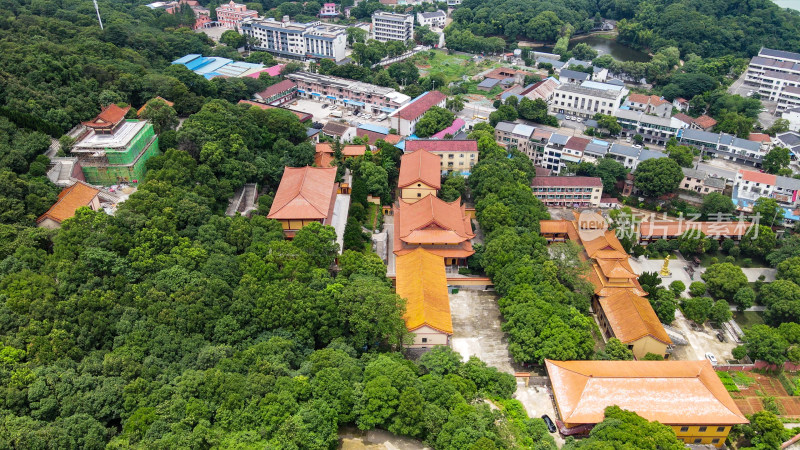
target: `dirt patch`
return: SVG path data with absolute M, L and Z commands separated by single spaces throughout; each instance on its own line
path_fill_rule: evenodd
M 776 377 L 750 372 L 747 374 L 756 381 L 746 388 L 740 388 L 740 392 L 732 393 L 731 394 L 736 404 L 744 414 L 748 415 L 765 409 L 762 400 L 763 397 L 774 397 L 780 411 L 782 417 L 800 417 L 800 397 L 794 397 L 789 395 L 779 380 Z
M 416 67 L 420 69 L 430 69 L 431 67 L 431 65 L 423 64 L 417 64 Z

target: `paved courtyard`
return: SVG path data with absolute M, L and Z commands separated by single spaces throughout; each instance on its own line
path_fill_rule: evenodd
M 497 303 L 497 293 L 473 289 L 461 289 L 458 293 L 449 295 L 454 333 L 452 337 L 452 348 L 466 360 L 471 356 L 476 356 L 489 365 L 511 374 L 515 373 L 508 350 L 507 339 L 501 328 L 501 316 Z

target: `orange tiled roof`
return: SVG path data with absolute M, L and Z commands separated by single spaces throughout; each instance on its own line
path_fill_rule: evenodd
M 556 403 L 562 420 L 569 426 L 600 423 L 604 417 L 604 409 L 608 406 L 616 405 L 623 409 L 632 411 L 650 421 L 658 421 L 667 425 L 708 425 L 723 426 L 749 423 L 724 387 L 709 361 L 556 361 L 546 360 L 545 364 L 550 378 Z
M 124 119 L 126 114 L 130 110 L 130 106 L 122 108 L 112 103 L 103 109 L 92 121 L 82 122 L 83 125 L 92 128 L 106 128 L 115 125 Z
M 453 334 L 453 329 L 450 308 L 445 267 L 443 258 L 418 247 L 417 249 L 396 258 L 396 293 L 407 300 L 404 318 L 408 330 L 413 331 L 425 325 L 447 334 Z
M 776 175 L 755 171 L 740 169 L 739 172 L 742 176 L 743 180 L 747 181 L 760 183 L 772 185 L 776 184 L 777 179 Z
M 637 274 L 634 273 L 628 262 L 627 257 L 624 259 L 597 259 L 597 263 L 605 276 L 609 278 L 638 278 Z
M 366 153 L 366 145 L 344 145 L 342 148 L 342 152 L 343 156 L 347 157 L 351 157 L 362 156 Z M 332 155 L 334 152 L 331 144 L 327 143 L 318 143 L 315 147 L 316 153 L 328 153 Z
M 607 230 L 603 235 L 595 239 L 588 241 L 584 241 L 583 245 L 587 253 L 590 257 L 595 258 L 596 253 L 601 250 L 615 250 L 623 255 L 627 259 L 627 252 L 625 252 L 624 248 L 617 238 L 615 232 L 611 230 Z
M 647 95 L 631 93 L 628 98 L 628 101 L 636 103 L 649 104 L 655 106 L 659 106 L 670 102 L 667 101 L 655 95 Z
M 74 184 L 66 188 L 61 191 L 55 204 L 50 209 L 37 219 L 37 224 L 48 218 L 58 223 L 74 216 L 77 209 L 84 206 L 89 206 L 92 201 L 101 191 L 82 182 L 79 181 Z
M 750 133 L 748 140 L 758 142 L 771 142 L 771 138 L 768 134 L 760 133 Z
M 743 236 L 751 226 L 751 222 L 740 222 L 722 221 L 718 222 L 712 221 L 708 222 L 698 221 L 654 221 L 650 222 L 642 222 L 639 227 L 641 237 L 664 238 L 668 239 L 681 236 L 688 231 L 697 232 L 694 230 L 698 230 L 707 236 L 726 236 L 730 237 Z
M 267 217 L 273 219 L 282 219 L 286 220 L 293 219 L 326 219 L 330 214 L 336 192 L 336 168 L 318 168 L 308 166 L 299 168 L 291 167 L 286 167 L 269 213 Z
M 157 99 L 161 100 L 167 104 L 168 106 L 173 107 L 174 103 L 163 98 L 159 96 L 157 96 L 145 103 L 142 107 L 137 110 L 137 116 L 141 116 L 141 115 L 144 111 L 148 103 L 153 100 Z
M 430 252 L 445 257 L 468 257 L 474 253 L 470 240 L 474 237 L 470 221 L 465 212 L 465 207 L 460 204 L 460 199 L 448 203 L 434 196 L 430 195 L 414 203 L 407 203 L 401 200 L 394 208 L 394 225 L 395 235 L 394 254 L 399 255 L 407 253 L 418 247 L 423 247 Z
M 704 129 L 707 129 L 716 125 L 717 121 L 709 116 L 705 115 L 702 115 L 694 119 L 694 123 Z
M 401 159 L 401 163 L 398 180 L 398 186 L 401 188 L 406 187 L 418 182 L 422 182 L 431 187 L 438 190 L 441 182 L 440 157 L 426 150 L 419 150 L 412 153 L 404 154 Z
M 623 290 L 608 297 L 600 298 L 599 303 L 616 337 L 624 343 L 633 342 L 648 335 L 669 346 L 672 342 L 654 311 L 649 301 L 645 298 L 636 294 L 629 290 Z

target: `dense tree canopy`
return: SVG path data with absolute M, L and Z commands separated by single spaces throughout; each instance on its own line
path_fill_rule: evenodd
M 657 197 L 675 191 L 683 178 L 683 174 L 678 164 L 672 158 L 655 158 L 643 161 L 639 164 L 634 172 L 635 177 L 634 182 L 634 186 L 642 191 L 645 196 L 652 197 Z

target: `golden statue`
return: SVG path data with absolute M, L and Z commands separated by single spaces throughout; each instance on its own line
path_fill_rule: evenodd
M 669 268 L 669 263 L 670 255 L 667 255 L 664 261 L 664 264 L 660 271 L 659 275 L 663 277 L 668 277 L 672 274 Z

